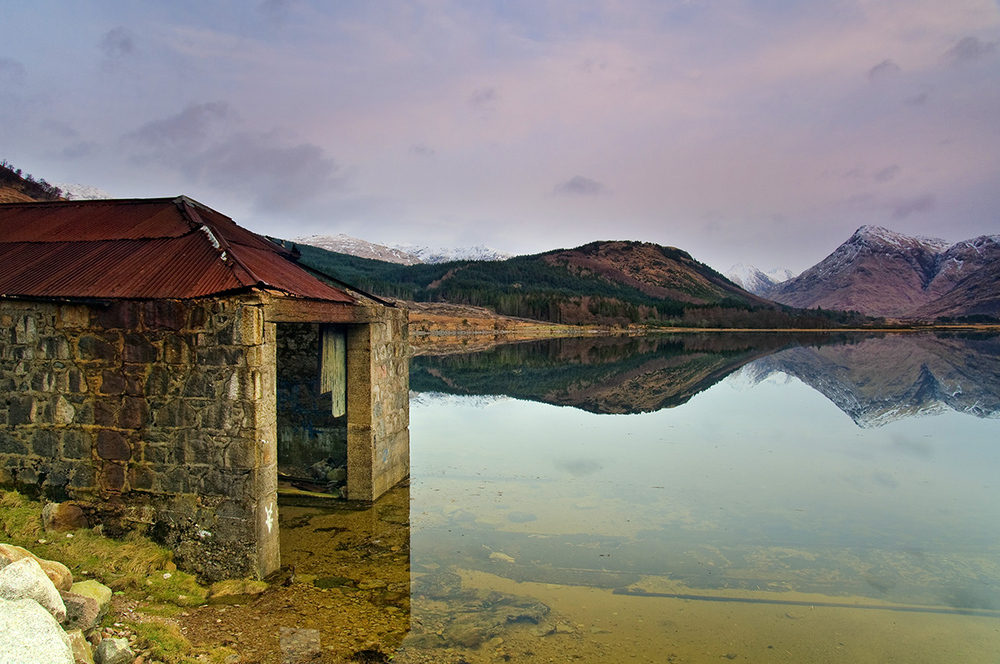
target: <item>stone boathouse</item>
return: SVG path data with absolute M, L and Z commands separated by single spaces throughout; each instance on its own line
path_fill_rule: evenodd
M 243 228 L 224 215 L 185 197 L 174 198 L 0 204 L 0 485 L 53 501 L 71 501 L 92 524 L 114 535 L 139 527 L 174 549 L 178 565 L 209 580 L 235 576 L 262 577 L 279 567 L 277 496 L 280 468 L 294 476 L 329 467 L 347 484 L 336 489 L 350 500 L 373 501 L 409 475 L 407 332 L 406 311 L 319 276 L 297 262 L 297 253 Z

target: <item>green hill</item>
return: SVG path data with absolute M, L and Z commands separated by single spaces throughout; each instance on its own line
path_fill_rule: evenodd
M 750 294 L 682 250 L 649 243 L 608 241 L 500 261 L 461 261 L 437 264 L 402 265 L 341 254 L 306 245 L 295 245 L 301 254 L 300 262 L 347 283 L 380 296 L 420 302 L 442 302 L 487 307 L 499 314 L 566 324 L 621 325 L 629 324 L 740 327 L 833 327 L 853 319 L 850 315 L 819 312 L 798 312 Z

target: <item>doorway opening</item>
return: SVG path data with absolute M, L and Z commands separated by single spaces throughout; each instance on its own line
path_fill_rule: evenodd
M 279 490 L 326 494 L 338 498 L 346 498 L 348 473 L 347 416 L 346 325 L 307 323 L 278 323 L 276 329 L 276 354 L 277 376 L 276 386 L 277 456 Z

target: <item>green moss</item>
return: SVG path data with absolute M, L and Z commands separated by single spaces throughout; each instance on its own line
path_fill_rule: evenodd
M 187 656 L 192 652 L 192 647 L 189 641 L 185 638 L 176 625 L 157 621 L 131 623 L 129 626 L 136 635 L 136 646 L 150 651 L 152 659 L 157 659 L 168 664 L 182 663 L 195 660 L 188 660 Z
M 174 569 L 171 552 L 137 533 L 131 533 L 120 541 L 103 536 L 98 529 L 85 529 L 67 533 L 45 533 L 42 528 L 41 512 L 42 505 L 15 492 L 0 492 L 0 536 L 3 540 L 28 549 L 40 557 L 59 561 L 68 566 L 76 577 L 87 576 L 96 579 L 116 591 L 125 591 L 154 601 L 188 607 L 204 604 L 207 596 L 207 589 L 199 585 L 194 576 Z
M 33 543 L 42 536 L 41 506 L 15 492 L 0 491 L 0 529 L 6 541 L 19 546 L 23 546 L 27 543 Z
M 152 660 L 172 664 L 222 664 L 236 652 L 229 648 L 219 647 L 194 650 L 177 626 L 160 619 L 177 616 L 183 608 L 205 605 L 209 589 L 200 585 L 193 575 L 177 570 L 172 561 L 172 553 L 138 533 L 132 533 L 120 540 L 104 537 L 99 528 L 78 530 L 70 533 L 46 533 L 41 523 L 42 504 L 11 491 L 0 490 L 0 540 L 25 548 L 42 558 L 59 561 L 68 566 L 76 579 L 93 578 L 110 587 L 117 594 L 145 603 L 139 610 L 150 619 L 128 625 L 136 634 L 139 647 L 152 651 Z M 247 592 L 260 592 L 260 582 L 237 580 L 229 583 Z M 102 622 L 109 625 L 120 618 L 110 614 Z

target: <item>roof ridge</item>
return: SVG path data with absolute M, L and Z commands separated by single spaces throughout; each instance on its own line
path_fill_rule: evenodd
M 202 218 L 191 199 L 186 196 L 180 196 L 173 200 L 181 212 L 192 225 L 192 231 L 201 231 L 217 252 L 224 264 L 231 260 L 232 264 L 228 266 L 233 272 L 235 277 L 246 286 L 250 287 L 262 284 L 269 285 L 249 268 L 239 257 L 225 237 L 213 223 Z M 235 268 L 237 267 L 245 273 L 248 278 L 243 278 Z M 204 206 L 208 210 L 212 209 Z

